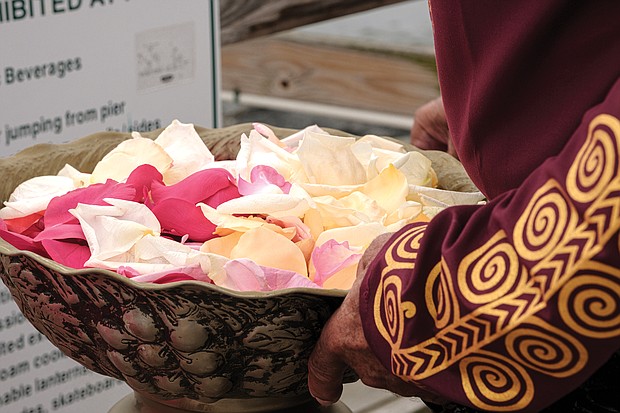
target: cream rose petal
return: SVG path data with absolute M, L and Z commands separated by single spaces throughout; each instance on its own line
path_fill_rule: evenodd
M 260 227 L 264 225 L 265 221 L 260 218 L 255 218 L 237 217 L 230 214 L 221 212 L 214 208 L 203 203 L 198 203 L 197 206 L 199 206 L 206 218 L 219 228 L 225 228 L 234 231 L 245 232 L 251 229 Z
M 240 238 L 236 246 L 231 250 L 231 259 L 246 258 L 251 260 L 262 266 L 277 268 L 292 271 L 303 275 L 307 275 L 307 269 L 305 257 L 300 249 L 291 241 L 284 236 L 268 229 L 260 227 L 251 230 L 243 234 Z
M 227 201 L 221 204 L 216 208 L 217 212 L 230 215 L 235 214 L 259 214 L 270 215 L 275 217 L 292 216 L 302 217 L 309 208 L 309 204 L 307 200 L 293 196 L 289 194 L 252 194 Z
M 379 206 L 389 215 L 396 210 L 406 201 L 409 189 L 406 177 L 403 173 L 390 164 L 388 167 L 384 168 L 378 176 L 366 183 L 363 187 L 362 192 L 372 199 L 376 201 Z
M 402 204 L 393 212 L 387 216 L 383 223 L 383 224 L 387 226 L 397 224 L 399 229 L 407 223 L 412 222 L 421 214 L 423 210 L 423 206 L 419 203 L 414 201 L 407 201 Z
M 368 246 L 375 238 L 384 233 L 389 232 L 385 226 L 377 222 L 371 222 L 348 227 L 335 228 L 326 230 L 320 234 L 316 241 L 316 246 L 320 246 L 329 240 L 332 239 L 340 243 L 347 241 L 351 249 L 358 248 L 360 253 L 368 247 Z
M 428 186 L 428 187 L 436 185 L 436 175 L 433 169 L 431 160 L 426 157 L 422 154 L 418 152 L 409 152 L 393 162 L 394 166 L 404 173 L 407 178 L 408 183 L 414 185 Z
M 91 174 L 81 172 L 70 165 L 66 164 L 56 175 L 71 178 L 74 182 L 75 188 L 80 188 L 85 187 L 89 185 L 91 180 Z
M 385 215 L 385 210 L 379 206 L 376 201 L 361 192 L 357 191 L 345 197 L 338 199 L 329 196 L 323 197 L 316 197 L 314 200 L 321 215 L 325 227 L 330 228 L 354 225 L 364 222 L 380 221 Z
M 0 210 L 0 218 L 5 219 L 13 219 L 27 216 L 31 214 L 40 212 L 45 210 L 52 198 L 63 195 L 76 188 L 75 184 L 73 179 L 65 176 L 39 176 L 27 180 L 20 184 L 13 192 L 10 196 L 8 201 L 3 202 L 5 206 Z
M 462 192 L 452 191 L 415 185 L 409 185 L 408 199 L 419 202 L 428 201 L 429 205 L 443 206 L 464 205 L 474 205 L 479 203 L 485 199 L 484 195 L 480 192 Z M 436 202 L 430 201 L 431 199 Z
M 122 142 L 105 156 L 95 167 L 91 176 L 91 183 L 103 183 L 108 179 L 112 179 L 119 182 L 124 182 L 133 170 L 137 167 L 144 164 L 150 164 L 163 174 L 172 166 L 172 159 L 161 146 L 150 139 L 137 136 Z
M 282 139 L 281 138 L 281 142 L 289 148 L 294 149 L 298 148 L 306 133 L 307 132 L 313 132 L 323 134 L 327 134 L 327 132 L 315 124 L 308 126 L 303 129 L 296 132 Z
M 122 266 L 130 267 L 140 274 L 148 274 L 174 270 L 176 268 L 185 268 L 198 266 L 203 273 L 213 277 L 221 276 L 224 266 L 228 259 L 215 254 L 211 254 L 198 251 L 175 241 L 160 236 L 146 235 L 138 240 L 129 251 L 106 259 L 101 259 L 94 257 L 87 261 L 86 266 L 116 270 Z
M 186 124 L 182 123 L 177 120 L 173 120 L 171 124 L 155 139 L 155 143 L 161 146 L 173 160 L 172 167 L 163 173 L 164 181 L 167 185 L 171 185 L 180 181 L 195 172 L 201 170 L 214 161 L 214 157 L 196 131 L 193 124 Z
M 310 183 L 333 185 L 354 185 L 364 183 L 367 175 L 365 169 L 352 152 L 351 147 L 355 142 L 355 137 L 343 137 L 306 131 L 303 140 L 295 153 L 299 156 L 301 163 Z
M 307 181 L 301 164 L 297 156 L 290 153 L 285 149 L 268 140 L 253 129 L 248 136 L 244 134 L 241 136 L 240 149 L 236 158 L 237 164 L 237 169 L 239 176 L 247 181 L 250 181 L 250 174 L 253 168 L 258 165 L 268 165 L 272 167 L 288 181 L 296 181 L 303 182 Z
M 161 230 L 159 223 L 151 211 L 143 204 L 122 200 L 105 198 L 105 201 L 112 205 L 96 205 L 78 204 L 76 208 L 69 210 L 79 221 L 90 249 L 92 259 L 103 260 L 128 252 L 142 237 L 149 235 L 158 235 Z

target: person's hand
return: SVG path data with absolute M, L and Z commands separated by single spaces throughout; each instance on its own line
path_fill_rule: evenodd
M 384 234 L 373 241 L 364 254 L 358 266 L 357 279 L 341 305 L 327 322 L 309 360 L 309 371 L 308 382 L 310 393 L 320 404 L 325 406 L 333 404 L 339 400 L 343 390 L 342 383 L 343 374 L 347 366 L 351 367 L 356 373 L 364 384 L 373 387 L 385 389 L 404 396 L 418 396 L 431 400 L 435 398 L 415 385 L 404 381 L 387 371 L 371 351 L 364 335 L 361 318 L 359 312 L 359 288 L 368 266 L 391 234 Z
M 439 150 L 444 151 L 456 157 L 457 155 L 451 139 L 443 105 L 441 97 L 429 102 L 417 109 L 414 115 L 414 122 L 410 132 L 410 143 L 415 146 L 421 149 L 432 150 Z

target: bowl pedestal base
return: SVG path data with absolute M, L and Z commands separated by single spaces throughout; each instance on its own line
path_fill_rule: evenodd
M 289 401 L 286 402 L 287 407 L 280 407 L 285 404 L 278 403 L 276 399 L 271 399 L 267 401 L 250 399 L 241 401 L 236 400 L 229 403 L 224 399 L 222 404 L 218 403 L 211 405 L 202 403 L 191 406 L 190 410 L 184 408 L 174 407 L 160 403 L 154 400 L 144 397 L 137 393 L 133 393 L 126 396 L 114 405 L 107 413 L 194 413 L 198 412 L 207 413 L 309 413 L 353 413 L 343 402 L 339 402 L 327 408 L 322 407 L 312 400 L 296 404 Z

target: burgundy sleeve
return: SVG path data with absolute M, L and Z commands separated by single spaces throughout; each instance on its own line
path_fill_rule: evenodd
M 620 102 L 620 1 L 581 2 L 526 0 L 517 2 L 490 0 L 429 1 L 434 28 L 439 79 L 449 128 L 459 157 L 474 182 L 491 199 L 487 205 L 447 208 L 428 224 L 411 224 L 394 235 L 369 268 L 360 292 L 360 310 L 368 343 L 384 365 L 395 374 L 455 402 L 486 411 L 538 411 L 579 386 L 620 348 Z
M 545 161 L 518 188 L 508 191 L 485 205 L 447 208 L 426 224 L 411 224 L 394 235 L 370 266 L 361 289 L 360 308 L 366 336 L 372 349 L 387 368 L 405 380 L 421 384 L 438 394 L 458 403 L 484 410 L 501 411 L 538 411 L 578 386 L 620 348 L 620 247 L 618 234 L 620 225 L 620 84 L 618 80 L 604 102 L 589 110 L 560 154 Z

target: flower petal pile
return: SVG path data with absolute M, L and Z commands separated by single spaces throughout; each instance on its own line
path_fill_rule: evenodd
M 436 188 L 437 178 L 429 160 L 419 152 L 407 152 L 396 142 L 371 135 L 359 139 L 332 135 L 314 125 L 281 140 L 265 125 L 255 123 L 253 131 L 240 137 L 240 150 L 235 161 L 216 161 L 192 125 L 175 120 L 153 141 L 135 132 L 106 155 L 89 175 L 67 165 L 56 175 L 35 177 L 19 185 L 0 211 L 0 237 L 20 249 L 31 251 L 73 268 L 102 268 L 111 270 L 139 282 L 165 283 L 188 280 L 207 282 L 240 291 L 269 291 L 295 287 L 349 289 L 354 281 L 358 262 L 371 241 L 381 234 L 394 231 L 411 222 L 427 220 L 449 205 L 480 203 L 482 194 L 452 192 Z

